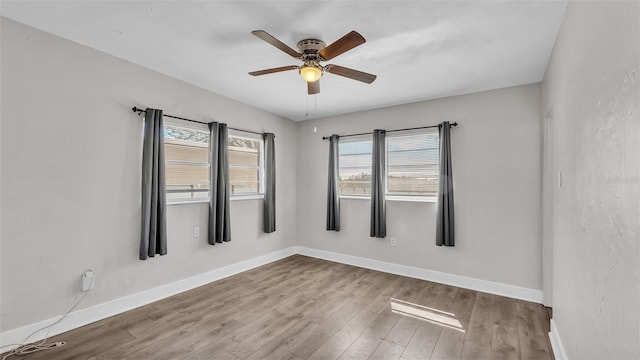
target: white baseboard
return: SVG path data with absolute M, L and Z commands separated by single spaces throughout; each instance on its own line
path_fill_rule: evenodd
M 250 259 L 171 283 L 86 308 L 69 313 L 64 320 L 50 329 L 49 336 L 53 336 L 133 309 L 197 287 L 285 258 L 295 254 L 295 247 L 290 247 Z M 0 352 L 5 352 L 17 347 L 25 338 L 35 331 L 50 325 L 59 319 L 60 316 L 0 333 Z M 41 340 L 45 337 L 46 330 L 29 337 L 29 342 Z
M 430 270 L 320 250 L 298 246 L 293 246 L 194 276 L 107 302 L 72 312 L 60 323 L 52 327 L 49 332 L 50 337 L 136 308 L 203 285 L 276 261 L 295 254 L 299 254 L 360 267 L 410 277 L 426 280 L 494 294 L 540 303 L 543 299 L 542 291 Z M 30 334 L 55 322 L 60 317 L 56 317 L 0 333 L 0 344 L 2 352 L 9 351 L 20 343 Z M 33 342 L 43 339 L 45 335 L 45 331 L 34 334 L 28 341 Z M 552 319 L 552 334 L 557 336 Z M 558 337 L 556 342 L 564 354 L 561 344 Z M 556 354 L 556 359 L 567 359 L 561 357 Z M 555 346 L 553 352 L 557 354 Z
M 441 283 L 468 289 L 504 296 L 538 303 L 542 303 L 543 298 L 543 294 L 541 290 L 527 288 L 457 275 L 409 266 L 375 260 L 332 252 L 304 247 L 296 246 L 296 253 L 299 254 L 327 260 L 394 274 L 425 280 Z
M 556 360 L 568 360 L 567 356 L 555 323 L 554 319 L 551 319 L 550 324 L 550 328 L 549 337 L 552 348 L 553 353 Z

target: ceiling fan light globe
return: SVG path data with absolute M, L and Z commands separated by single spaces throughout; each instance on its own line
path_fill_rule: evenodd
M 313 82 L 317 81 L 321 78 L 322 74 L 322 69 L 318 67 L 314 66 L 303 66 L 300 70 L 300 74 L 303 79 L 308 82 Z

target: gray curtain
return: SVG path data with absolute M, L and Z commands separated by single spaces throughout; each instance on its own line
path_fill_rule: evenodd
M 208 243 L 214 245 L 217 243 L 227 242 L 231 240 L 230 231 L 229 188 L 228 144 L 227 124 L 221 123 L 213 122 L 208 124 L 210 132 L 210 147 L 209 152 L 210 163 L 209 186 L 210 192 L 208 226 Z
M 327 196 L 327 209 L 326 230 L 340 231 L 340 209 L 339 186 L 339 160 L 338 156 L 339 136 L 335 134 L 330 136 L 329 153 L 328 183 Z
M 263 134 L 264 146 L 264 156 L 265 162 L 264 166 L 265 176 L 265 187 L 264 202 L 263 221 L 264 233 L 271 233 L 276 231 L 276 182 L 275 161 L 274 134 L 270 133 Z
M 157 254 L 162 255 L 167 255 L 166 218 L 165 179 L 165 172 L 163 130 L 163 115 L 162 110 L 147 108 L 145 113 L 142 167 L 142 216 L 140 249 L 139 260 L 145 260 L 149 257 L 153 257 Z
M 384 238 L 386 235 L 386 202 L 385 198 L 386 182 L 386 164 L 385 130 L 376 129 L 373 133 L 372 160 L 371 201 L 370 237 Z
M 439 184 L 437 213 L 436 236 L 436 246 L 449 246 L 453 247 L 455 243 L 454 218 L 454 197 L 451 158 L 450 126 L 449 122 L 444 122 L 439 126 L 440 158 Z

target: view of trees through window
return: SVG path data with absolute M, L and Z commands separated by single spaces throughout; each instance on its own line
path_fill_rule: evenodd
M 370 195 L 371 191 L 371 170 L 372 142 L 371 138 L 353 141 L 340 141 L 339 146 L 339 186 L 341 195 Z

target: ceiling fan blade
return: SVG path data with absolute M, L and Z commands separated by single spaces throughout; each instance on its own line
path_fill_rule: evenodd
M 284 52 L 295 58 L 300 58 L 302 55 L 290 47 L 274 37 L 263 30 L 253 30 L 252 34 L 265 41 Z
M 324 70 L 330 73 L 345 77 L 370 84 L 378 77 L 375 75 L 348 68 L 330 64 L 324 67 Z
M 268 74 L 285 71 L 292 70 L 297 70 L 299 66 L 291 65 L 290 66 L 286 66 L 275 68 L 273 68 L 262 70 L 250 72 L 248 73 L 253 76 L 258 76 Z
M 323 49 L 319 51 L 319 55 L 325 60 L 329 60 L 366 42 L 366 41 L 362 35 L 355 31 L 352 31 Z
M 313 82 L 307 82 L 308 86 L 308 94 L 311 95 L 318 94 L 320 91 L 320 84 L 318 79 L 317 81 Z

